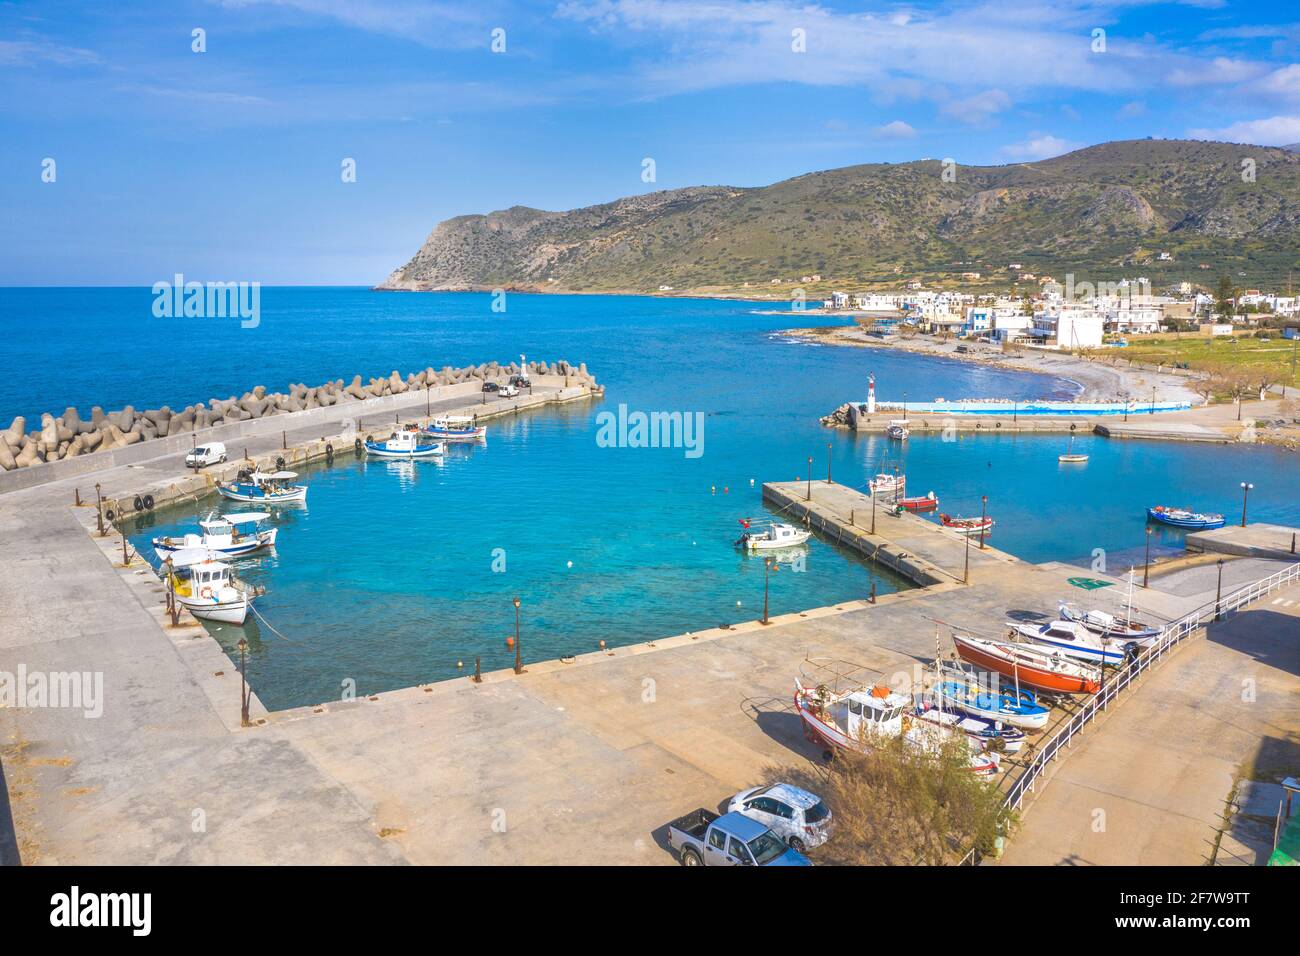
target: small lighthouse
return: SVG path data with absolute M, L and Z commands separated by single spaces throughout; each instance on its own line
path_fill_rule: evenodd
M 875 383 L 874 374 L 870 374 L 869 376 L 867 406 L 866 411 L 868 415 L 874 415 L 876 410 Z

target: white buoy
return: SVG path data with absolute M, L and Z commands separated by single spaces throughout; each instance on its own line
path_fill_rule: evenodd
M 569 569 L 573 567 L 573 563 L 570 559 L 566 565 Z

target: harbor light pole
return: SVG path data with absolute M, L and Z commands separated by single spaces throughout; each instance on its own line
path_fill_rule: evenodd
M 1243 502 L 1241 523 L 1241 527 L 1246 527 L 1247 521 L 1247 503 L 1249 491 L 1254 487 L 1253 483 L 1245 482 L 1239 483 L 1243 491 Z
M 103 503 L 100 483 L 96 483 L 95 486 L 97 502 L 97 516 L 98 532 L 101 537 L 105 536 L 106 532 L 104 526 Z
M 985 528 L 987 512 L 987 495 L 981 495 L 982 507 L 980 533 L 980 549 L 985 550 Z
M 431 384 L 426 384 L 426 418 L 431 417 Z
M 828 456 L 828 466 L 827 477 L 826 481 L 828 485 L 832 483 L 832 460 L 833 446 L 832 442 L 827 444 Z
M 870 532 L 873 536 L 876 532 L 876 498 L 873 490 L 871 494 L 872 506 L 872 520 Z
M 965 537 L 965 562 L 963 578 L 963 583 L 969 583 L 969 562 L 970 540 L 969 533 L 963 537 Z
M 514 673 L 518 675 L 523 673 L 521 657 L 520 628 L 520 610 L 521 602 L 518 596 L 515 596 L 512 601 L 516 614 L 515 656 L 514 669 Z
M 807 461 L 807 486 L 806 499 L 811 502 L 811 471 L 813 460 L 813 456 L 808 456 Z
M 1216 588 L 1215 617 L 1215 621 L 1221 620 L 1221 596 L 1222 576 L 1224 559 L 1220 558 L 1217 562 L 1218 574 L 1218 580 Z
M 761 623 L 765 625 L 769 624 L 769 579 L 770 573 L 779 572 L 779 564 L 776 559 L 767 555 L 764 559 L 765 576 L 764 591 L 764 606 L 763 617 Z
M 1152 401 L 1151 405 L 1150 414 L 1154 414 L 1155 409 L 1157 389 L 1153 385 L 1152 394 Z
M 1146 544 L 1144 566 L 1144 578 L 1143 587 L 1147 589 L 1149 582 L 1150 552 L 1151 535 L 1152 537 L 1153 527 L 1147 526 L 1146 531 Z
M 247 640 L 241 637 L 237 645 L 240 656 L 241 690 L 241 726 L 245 727 L 250 726 L 249 706 L 250 702 L 246 677 L 246 660 Z

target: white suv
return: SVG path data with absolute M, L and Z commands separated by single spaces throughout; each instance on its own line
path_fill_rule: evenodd
M 831 835 L 832 813 L 817 795 L 789 784 L 779 783 L 740 792 L 731 799 L 728 809 L 742 814 L 768 827 L 775 832 L 794 850 L 801 852 L 824 843 Z

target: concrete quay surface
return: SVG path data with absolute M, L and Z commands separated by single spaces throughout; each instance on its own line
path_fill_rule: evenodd
M 937 621 L 953 621 L 978 633 L 1000 633 L 1007 616 L 1050 615 L 1078 568 L 1054 564 L 1037 566 L 989 555 L 974 560 L 971 586 L 949 583 L 780 617 L 589 654 L 572 661 L 529 662 L 525 674 L 492 673 L 479 685 L 467 678 L 277 713 L 254 707 L 252 727 L 240 728 L 238 674 L 205 631 L 168 629 L 160 613 L 162 594 L 141 565 L 117 566 L 112 541 L 93 537 L 94 509 L 72 507 L 71 482 L 59 482 L 0 497 L 0 671 L 102 673 L 102 717 L 68 707 L 0 708 L 0 752 L 19 852 L 26 863 L 594 863 L 675 863 L 662 846 L 665 823 L 696 806 L 714 806 L 777 769 L 817 760 L 790 705 L 794 681 L 808 657 L 844 660 L 899 678 L 935 656 Z M 1212 599 L 1214 583 L 1202 567 L 1158 577 L 1139 599 L 1145 612 L 1168 619 Z M 140 488 L 140 469 L 98 476 L 113 495 Z M 1225 580 L 1260 578 L 1279 564 L 1242 558 Z M 179 467 L 175 461 L 143 468 L 149 479 L 165 482 Z M 942 567 L 952 566 L 956 550 L 934 555 Z M 899 540 L 911 525 L 899 519 Z
M 1270 787 L 1281 795 L 1276 781 L 1300 768 L 1300 586 L 1291 586 L 1218 623 L 1140 681 L 1099 723 L 1084 732 L 1068 757 L 1055 763 L 1046 787 L 1033 801 L 1001 861 L 1010 865 L 1150 865 L 1261 864 L 1272 849 L 1272 824 L 1261 819 L 1276 813 L 1276 799 L 1242 810 L 1241 794 Z

